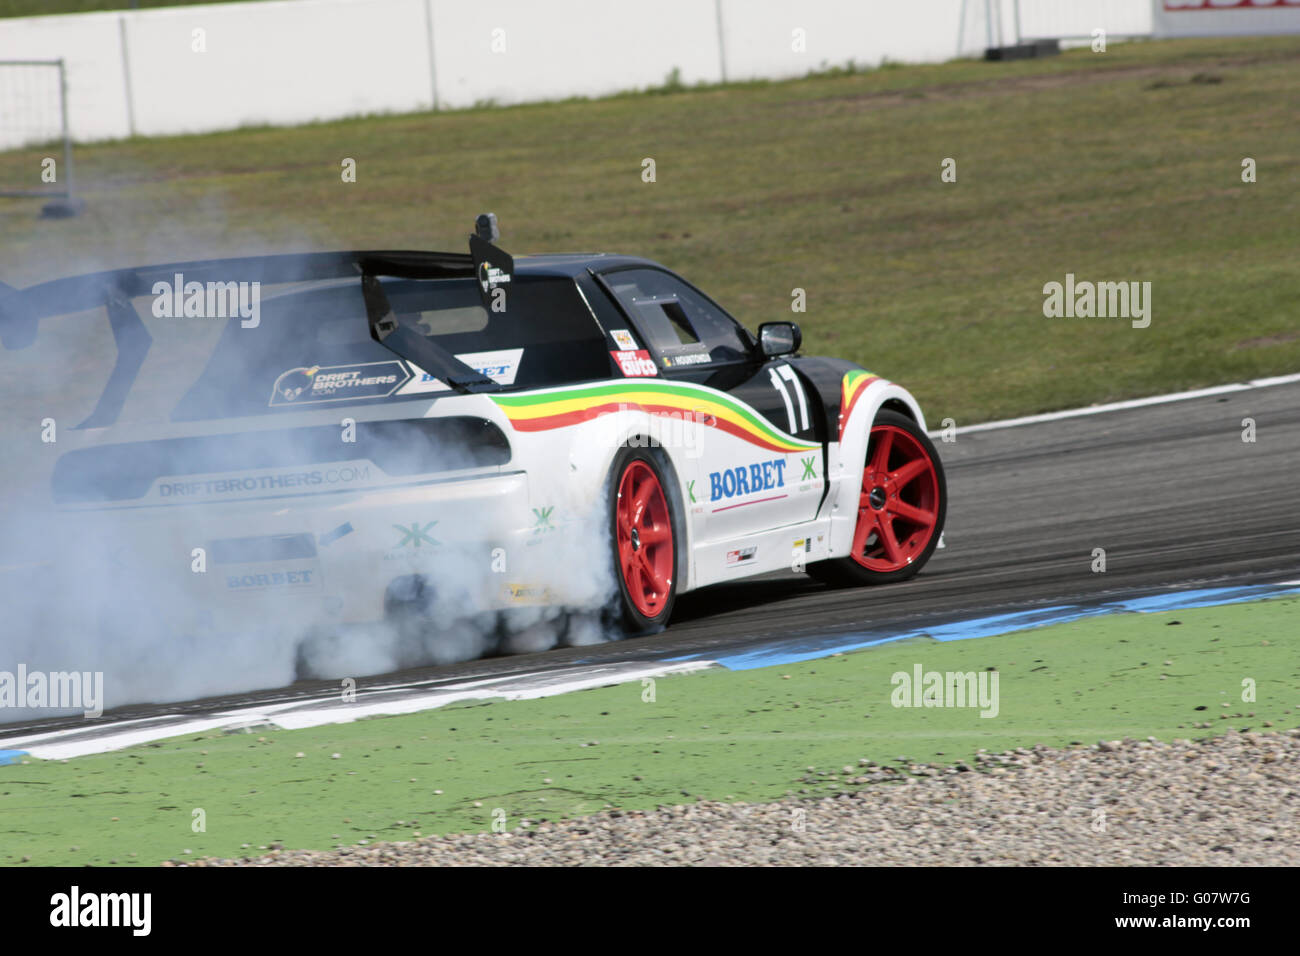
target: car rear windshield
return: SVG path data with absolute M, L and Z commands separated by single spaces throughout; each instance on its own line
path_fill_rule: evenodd
M 436 397 L 447 389 L 431 375 L 410 365 L 371 338 L 359 281 L 291 293 L 263 302 L 258 328 L 243 328 L 238 318 L 230 319 L 202 372 L 174 409 L 173 420 L 195 420 L 339 405 L 365 404 Z M 383 280 L 384 291 L 400 323 L 430 338 L 442 348 L 512 390 L 565 384 L 609 376 L 609 363 L 602 332 L 570 278 L 516 275 L 505 291 L 500 310 L 484 308 L 475 279 Z

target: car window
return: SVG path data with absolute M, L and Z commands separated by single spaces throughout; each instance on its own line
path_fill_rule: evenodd
M 674 275 L 655 269 L 628 269 L 605 274 L 602 278 L 641 332 L 654 353 L 658 364 L 666 368 L 684 367 L 742 361 L 748 357 L 748 351 L 737 323 L 709 300 Z
M 346 282 L 302 291 L 264 301 L 258 328 L 242 329 L 237 317 L 228 321 L 196 383 L 186 392 L 171 418 L 188 420 L 268 413 L 331 403 L 379 402 L 435 395 L 446 386 L 422 370 L 414 374 L 399 357 L 371 338 L 359 282 Z M 503 312 L 483 308 L 476 279 L 383 280 L 384 289 L 397 320 L 509 389 L 545 387 L 608 377 L 610 364 L 604 336 L 570 278 L 516 275 Z

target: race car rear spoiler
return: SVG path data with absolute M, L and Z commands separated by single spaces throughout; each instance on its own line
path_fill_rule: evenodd
M 408 251 L 352 251 L 246 257 L 150 265 L 100 272 L 51 281 L 19 290 L 9 286 L 0 287 L 0 342 L 8 349 L 21 349 L 34 343 L 40 318 L 104 307 L 113 297 L 129 299 L 152 294 L 156 282 L 171 283 L 178 272 L 189 282 L 259 282 L 268 285 L 369 275 L 421 279 L 473 277 L 475 269 L 473 257 L 467 254 Z
M 495 390 L 500 386 L 428 338 L 399 324 L 378 280 L 382 277 L 417 279 L 474 278 L 490 264 L 495 284 L 514 270 L 511 257 L 478 236 L 472 236 L 472 254 L 412 251 L 359 251 L 259 256 L 150 265 L 102 272 L 46 282 L 20 290 L 0 283 L 0 344 L 12 351 L 35 343 L 41 318 L 106 308 L 118 351 L 115 367 L 93 413 L 78 428 L 102 427 L 115 421 L 153 341 L 130 300 L 154 294 L 155 283 L 171 284 L 179 273 L 188 282 L 256 282 L 269 285 L 353 277 L 360 278 L 371 336 L 391 351 L 462 392 Z M 491 286 L 480 281 L 485 297 Z

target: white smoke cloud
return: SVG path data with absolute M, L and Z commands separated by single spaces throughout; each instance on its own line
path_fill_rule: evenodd
M 43 320 L 34 346 L 0 353 L 0 598 L 0 670 L 104 672 L 107 709 L 134 703 L 180 701 L 289 685 L 297 676 L 362 677 L 419 665 L 452 663 L 492 653 L 518 653 L 611 639 L 602 611 L 617 593 L 608 553 L 607 501 L 572 507 L 568 522 L 534 547 L 512 549 L 508 576 L 493 571 L 482 546 L 447 543 L 424 571 L 437 597 L 424 614 L 413 613 L 407 569 L 394 562 L 390 613 L 383 619 L 343 626 L 331 609 L 350 599 L 349 588 L 373 587 L 373 575 L 322 579 L 308 600 L 288 600 L 275 593 L 221 593 L 221 567 L 209 564 L 202 588 L 191 568 L 192 551 L 216 541 L 255 535 L 247 524 L 234 528 L 222 507 L 203 505 L 101 509 L 86 501 L 54 502 L 50 482 L 58 458 L 86 444 L 128 442 L 169 420 L 177 401 L 202 370 L 225 323 L 153 318 L 143 298 L 134 304 L 155 342 L 119 423 L 102 431 L 73 428 L 89 414 L 109 378 L 117 352 L 104 310 Z M 555 606 L 483 610 L 508 579 L 550 596 Z M 317 499 L 284 498 L 265 503 L 266 529 L 292 525 L 284 513 L 309 515 Z M 391 468 L 413 470 L 411 439 L 394 434 L 373 443 Z M 467 450 L 451 445 L 430 451 L 446 470 L 466 465 Z M 205 469 L 179 450 L 162 472 L 183 477 Z M 0 708 L 0 723 L 52 716 L 52 712 Z M 82 261 L 60 269 L 67 276 L 125 264 Z M 287 430 L 300 423 L 296 414 L 265 416 L 264 426 Z M 371 413 L 397 407 L 393 404 L 346 409 L 363 426 Z M 43 420 L 56 423 L 57 441 L 41 441 Z M 333 496 L 330 508 L 344 514 L 352 493 Z M 302 521 L 303 532 L 319 536 L 323 522 Z M 212 432 L 209 421 L 195 421 L 192 433 Z M 163 261 L 196 252 L 173 247 Z M 424 406 L 410 402 L 411 418 Z

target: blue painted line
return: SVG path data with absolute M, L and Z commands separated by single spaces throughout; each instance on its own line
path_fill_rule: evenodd
M 0 766 L 18 763 L 22 757 L 28 756 L 27 751 L 13 750 L 0 750 Z
M 720 656 L 704 653 L 668 658 L 668 662 L 710 659 L 731 670 L 747 670 L 802 662 L 912 638 L 925 638 L 945 642 L 989 637 L 1115 613 L 1154 613 L 1232 604 L 1300 594 L 1300 586 L 1257 585 L 1178 591 L 1092 605 L 1062 605 L 981 617 L 901 633 L 867 632 L 807 637 Z
M 1259 585 L 1228 588 L 1202 589 L 1150 596 L 1116 603 L 1125 610 L 1144 612 L 1154 612 L 1191 609 L 1202 607 L 1232 604 L 1300 593 L 1300 588 L 1271 585 Z
M 353 527 L 349 521 L 319 536 L 318 542 L 322 546 L 327 546 L 344 536 L 354 531 Z

